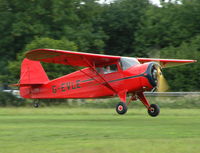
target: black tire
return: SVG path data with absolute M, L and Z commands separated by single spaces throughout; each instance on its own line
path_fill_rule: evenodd
M 127 107 L 126 103 L 122 102 L 119 102 L 116 106 L 116 112 L 121 115 L 125 114 L 126 113 L 128 108 Z
M 34 103 L 34 107 L 37 108 L 39 107 L 39 103 Z
M 158 105 L 156 104 L 151 104 L 150 106 L 150 110 L 148 110 L 148 114 L 153 117 L 155 117 L 159 115 L 160 111 L 160 109 Z

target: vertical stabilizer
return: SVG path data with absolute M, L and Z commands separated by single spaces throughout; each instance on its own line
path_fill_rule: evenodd
M 20 84 L 21 85 L 29 85 L 40 84 L 44 84 L 44 83 L 49 81 L 48 77 L 41 64 L 39 61 L 33 61 L 26 58 L 25 58 L 22 63 L 21 66 Z

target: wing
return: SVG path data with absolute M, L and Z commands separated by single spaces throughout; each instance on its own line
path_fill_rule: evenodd
M 187 60 L 173 59 L 161 59 L 147 58 L 137 58 L 137 59 L 140 63 L 151 62 L 156 62 L 158 63 L 164 68 L 176 66 L 189 63 L 193 63 L 197 61 L 195 60 Z
M 120 56 L 114 56 L 95 54 L 85 53 L 79 52 L 69 51 L 50 49 L 35 49 L 37 50 L 33 50 L 26 53 L 26 57 L 31 60 L 40 61 L 50 63 L 62 64 L 67 65 L 77 66 L 81 66 L 90 67 L 95 65 L 96 67 L 101 66 L 107 65 L 117 61 L 120 59 Z
M 33 50 L 26 53 L 26 57 L 31 60 L 40 61 L 50 63 L 61 64 L 75 66 L 80 66 L 91 67 L 95 65 L 96 67 L 101 66 L 112 64 L 120 59 L 120 56 L 116 56 L 104 55 L 87 53 L 70 51 L 59 50 L 51 49 L 35 49 L 37 50 Z M 183 64 L 196 62 L 196 60 L 189 60 L 169 59 L 164 59 L 144 58 L 137 58 L 137 59 L 140 63 L 151 62 L 158 62 L 163 68 L 175 66 Z
M 33 50 L 26 53 L 26 57 L 31 60 L 40 61 L 50 63 L 61 64 L 75 66 L 81 66 L 90 67 L 104 83 L 102 84 L 111 90 L 115 93 L 116 93 L 116 91 L 105 79 L 101 74 L 99 74 L 95 68 L 95 67 L 107 65 L 111 64 L 119 60 L 120 58 L 120 56 L 113 56 L 96 54 L 84 53 L 80 52 L 68 51 L 61 50 L 47 49 L 36 49 L 38 50 Z M 90 75 L 80 70 L 82 72 L 86 75 L 92 78 Z

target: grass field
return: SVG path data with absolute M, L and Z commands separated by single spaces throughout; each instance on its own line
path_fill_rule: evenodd
M 160 116 L 153 118 L 148 116 L 145 109 L 130 109 L 126 115 L 120 116 L 116 114 L 114 109 L 83 109 L 78 108 L 74 109 L 64 108 L 41 108 L 37 109 L 31 108 L 0 108 L 0 153 L 112 153 L 145 153 L 149 152 L 154 153 L 196 153 L 200 152 L 200 109 L 162 109 Z

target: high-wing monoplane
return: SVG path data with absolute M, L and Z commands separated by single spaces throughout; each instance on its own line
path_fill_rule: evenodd
M 128 93 L 132 95 L 129 101 L 131 101 L 139 99 L 146 107 L 149 115 L 154 117 L 159 114 L 160 110 L 158 105 L 149 103 L 144 94 L 145 91 L 162 90 L 163 82 L 164 78 L 162 72 L 162 68 L 165 68 L 178 65 L 195 62 L 195 60 L 162 59 L 144 58 L 136 58 L 119 56 L 115 56 L 69 51 L 50 49 L 36 49 L 26 53 L 26 57 L 23 61 L 21 67 L 20 83 L 16 85 L 20 87 L 20 95 L 25 98 L 35 99 L 64 98 L 93 98 L 108 97 L 119 96 L 120 101 L 116 106 L 116 110 L 118 114 L 125 114 L 127 111 L 127 95 Z M 76 67 L 86 67 L 76 71 L 67 75 L 51 80 L 50 81 L 40 62 L 70 65 Z M 37 107 L 38 103 L 35 103 L 35 107 Z

